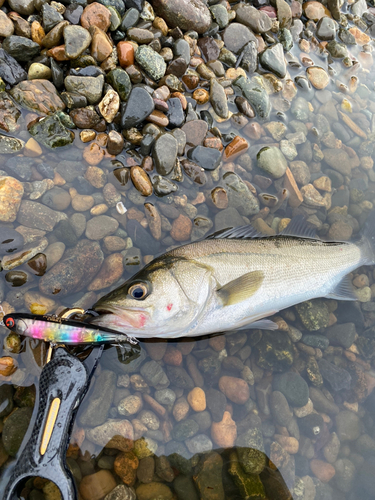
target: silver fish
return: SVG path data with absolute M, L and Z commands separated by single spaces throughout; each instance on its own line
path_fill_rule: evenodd
M 369 215 L 363 235 L 358 242 L 327 242 L 316 238 L 314 230 L 307 224 L 302 216 L 295 217 L 279 235 L 271 237 L 260 234 L 250 225 L 220 231 L 201 241 L 185 245 L 172 250 L 155 259 L 120 287 L 101 298 L 92 308 L 100 315 L 92 321 L 99 325 L 140 338 L 153 337 L 167 338 L 190 337 L 245 328 L 277 329 L 277 325 L 266 318 L 283 309 L 310 299 L 324 297 L 342 300 L 357 300 L 347 274 L 360 266 L 375 264 L 375 211 Z

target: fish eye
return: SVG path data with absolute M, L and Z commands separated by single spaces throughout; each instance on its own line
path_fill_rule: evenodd
M 5 322 L 6 327 L 8 327 L 10 329 L 14 327 L 15 326 L 15 322 L 13 318 L 9 317 L 11 318 L 7 318 L 7 320 Z
M 138 283 L 131 286 L 128 291 L 129 295 L 133 298 L 137 300 L 141 300 L 145 298 L 148 294 L 148 288 L 146 284 L 144 283 Z

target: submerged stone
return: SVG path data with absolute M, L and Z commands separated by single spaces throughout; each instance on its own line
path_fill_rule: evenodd
M 243 76 L 241 76 L 234 80 L 233 85 L 237 86 L 241 91 L 243 95 L 248 101 L 251 105 L 255 111 L 259 118 L 268 118 L 271 110 L 271 106 L 268 94 L 264 88 L 260 87 L 260 85 L 254 82 Z
M 53 149 L 71 144 L 74 140 L 74 133 L 66 128 L 64 126 L 57 115 L 54 115 L 42 118 L 36 123 L 29 128 L 29 133 L 41 144 L 50 149 Z

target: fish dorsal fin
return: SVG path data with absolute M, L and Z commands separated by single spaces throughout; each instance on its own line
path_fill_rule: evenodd
M 206 239 L 248 239 L 263 238 L 267 236 L 263 234 L 256 230 L 253 226 L 249 224 L 250 225 L 239 226 L 230 228 L 226 228 L 218 231 L 208 236 Z
M 332 299 L 354 301 L 358 300 L 358 298 L 354 292 L 354 288 L 348 275 L 346 275 L 332 291 L 326 297 Z
M 298 215 L 293 217 L 289 223 L 285 228 L 280 234 L 282 236 L 290 236 L 304 238 L 317 239 L 316 232 L 316 228 L 307 222 L 303 215 Z
M 217 293 L 223 302 L 224 306 L 234 305 L 248 299 L 255 294 L 262 284 L 264 279 L 264 271 L 253 271 L 243 275 L 236 279 L 229 282 L 218 290 Z

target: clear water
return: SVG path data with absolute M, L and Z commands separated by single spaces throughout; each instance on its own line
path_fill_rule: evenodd
M 78 412 L 68 453 L 68 460 L 81 495 L 86 500 L 89 480 L 84 478 L 104 470 L 96 481 L 105 489 L 110 482 L 124 484 L 113 469 L 121 451 L 94 441 L 87 421 L 95 422 L 95 427 L 108 423 L 108 419 L 129 420 L 136 430 L 135 447 L 128 455 L 128 463 L 138 463 L 137 472 L 127 471 L 125 484 L 136 488 L 138 498 L 148 498 L 143 485 L 151 484 L 154 492 L 163 484 L 159 498 L 196 496 L 207 500 L 244 498 L 265 499 L 370 499 L 374 497 L 375 448 L 374 393 L 373 328 L 375 324 L 374 290 L 372 286 L 370 300 L 352 304 L 326 300 L 318 305 L 328 312 L 330 325 L 344 325 L 342 329 L 354 328 L 357 334 L 352 345 L 345 348 L 336 339 L 326 348 L 327 328 L 314 332 L 304 326 L 295 308 L 280 312 L 281 329 L 269 334 L 274 346 L 278 343 L 288 347 L 293 356 L 293 364 L 275 372 L 276 361 L 260 362 L 259 351 L 267 333 L 248 330 L 213 338 L 185 339 L 174 342 L 145 341 L 140 343 L 141 353 L 127 360 L 117 346 L 106 347 L 88 394 Z M 305 123 L 310 131 L 307 140 L 323 149 L 324 134 L 315 120 L 322 106 L 330 100 L 338 110 L 344 97 L 352 104 L 354 121 L 368 134 L 369 142 L 374 141 L 373 114 L 374 109 L 373 72 L 367 69 L 346 69 L 340 61 L 329 63 L 325 57 L 310 53 L 312 61 L 328 70 L 333 79 L 347 84 L 351 71 L 360 79 L 356 93 L 345 93 L 332 83 L 324 92 L 298 90 L 297 97 L 305 97 L 312 107 L 312 119 Z M 212 435 L 214 401 L 204 411 L 195 411 L 186 400 L 193 387 L 200 387 L 208 397 L 210 389 L 219 390 L 221 376 L 239 379 L 248 386 L 249 398 L 240 404 L 227 398 L 225 409 L 230 426 L 215 432 L 230 441 L 234 427 L 238 436 L 229 447 L 218 445 Z M 10 353 L 1 345 L 1 355 L 14 357 L 18 369 L 10 378 L 2 377 L 2 383 L 17 385 L 15 406 L 32 406 L 33 386 L 38 393 L 38 381 L 46 356 L 46 346 L 36 341 L 25 339 L 18 354 Z M 233 169 L 245 180 L 252 181 L 258 173 L 253 159 L 252 170 L 245 171 L 234 159 L 234 164 L 224 163 L 213 175 L 207 171 L 208 183 L 203 186 L 193 183 L 185 174 L 178 191 L 165 198 L 148 197 L 145 202 L 170 204 L 185 214 L 184 205 L 196 199 L 199 192 L 208 195 L 215 186 L 222 186 L 222 174 Z M 294 412 L 287 426 L 281 424 L 271 403 L 276 382 L 281 373 L 298 373 L 307 383 L 314 396 L 303 411 L 289 403 L 289 412 Z M 349 211 L 361 226 L 375 198 L 375 176 L 373 171 L 357 167 L 343 181 L 351 196 Z M 43 151 L 43 155 L 29 161 L 44 162 L 56 168 L 64 158 L 82 162 L 85 170 L 88 166 L 82 158 L 83 145 L 76 130 L 76 139 L 72 147 L 56 152 Z M 167 373 L 170 404 L 155 403 L 163 386 L 144 381 L 141 368 L 153 359 Z M 38 291 L 38 277 L 17 289 L 9 287 L 3 270 L 0 277 L 4 300 L 18 312 L 27 312 L 23 296 L 25 290 Z M 112 175 L 113 159 L 106 158 L 98 165 L 118 190 L 128 211 L 134 207 L 143 213 L 143 200 L 136 205 L 131 201 L 136 191 L 130 180 L 124 189 Z M 295 119 L 281 93 L 272 95 L 273 111 L 269 121 L 284 119 L 286 124 Z M 55 498 L 42 481 L 28 481 L 20 498 L 31 499 Z M 326 163 L 306 159 L 306 148 L 297 144 L 298 155 L 293 159 L 307 162 L 313 180 L 325 174 L 329 167 Z M 301 211 L 316 223 L 321 223 L 320 232 L 323 236 L 328 232 L 326 209 L 302 206 Z M 87 290 L 61 298 L 55 294 L 53 310 L 80 305 Z M 218 211 L 208 203 L 189 206 L 195 224 L 202 216 L 213 220 Z M 293 215 L 285 200 L 279 208 L 264 217 L 269 226 L 277 228 L 278 220 Z M 353 276 L 359 286 L 371 287 L 375 277 L 371 266 L 356 271 Z M 122 400 L 134 396 L 132 409 L 141 401 L 138 411 L 128 416 L 119 414 Z M 361 155 L 364 140 L 347 128 L 350 138 L 346 145 Z M 322 367 L 321 358 L 337 368 L 339 375 L 318 379 Z M 2 465 L 0 486 L 4 487 L 15 462 L 10 456 Z M 123 276 L 110 287 L 90 294 L 88 300 L 94 301 L 132 275 L 125 269 Z M 304 335 L 320 335 L 323 348 L 307 346 Z M 244 136 L 252 147 L 275 142 L 269 134 L 256 141 Z M 243 134 L 228 122 L 216 124 L 223 133 Z M 266 191 L 271 194 L 279 193 L 284 183 L 276 180 Z M 195 434 L 183 439 L 181 422 L 187 422 Z M 317 411 L 320 415 L 317 426 L 301 420 Z M 135 151 L 119 155 L 117 160 L 127 166 Z M 288 67 L 291 78 L 305 74 L 305 69 Z M 27 138 L 25 121 L 21 119 L 18 137 Z M 95 205 L 102 203 L 101 189 L 94 189 Z M 59 240 L 53 231 L 46 234 L 50 245 Z M 184 370 L 182 381 L 175 376 L 175 365 Z M 159 254 L 170 248 L 170 241 L 162 241 Z M 121 226 L 118 235 L 127 241 L 126 227 Z M 361 47 L 352 47 L 351 54 L 357 58 Z M 67 191 L 76 184 L 68 182 L 60 187 Z M 234 96 L 229 96 L 231 110 L 235 113 Z M 75 212 L 70 205 L 65 211 L 69 218 Z M 113 206 L 105 214 L 118 216 Z M 100 386 L 104 378 L 113 384 Z M 1 327 L 2 339 L 7 335 L 6 329 Z M 197 107 L 197 112 L 210 107 L 206 105 Z M 335 196 L 344 187 L 337 185 Z M 84 215 L 89 219 L 93 216 L 87 211 Z M 3 155 L 0 164 L 9 159 Z M 168 459 L 163 473 L 164 457 Z M 6 421 L 4 417 L 0 422 L 2 428 Z M 18 227 L 15 222 L 6 227 Z M 198 446 L 205 448 L 196 453 Z

